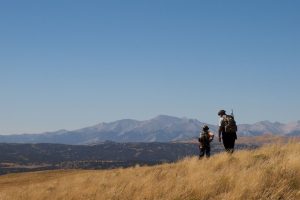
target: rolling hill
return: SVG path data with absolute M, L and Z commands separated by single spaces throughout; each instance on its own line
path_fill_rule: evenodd
M 134 200 L 147 199 L 166 200 L 183 199 L 214 200 L 221 199 L 225 200 L 240 199 L 247 199 L 254 200 L 258 199 L 267 200 L 271 199 L 292 200 L 296 200 L 300 199 L 300 156 L 299 158 L 300 147 L 300 143 L 291 143 L 284 145 L 273 145 L 250 151 L 245 150 L 237 152 L 230 156 L 225 153 L 218 154 L 208 159 L 204 159 L 200 160 L 196 157 L 189 157 L 175 163 L 165 164 L 154 166 L 137 166 L 125 169 L 101 170 L 64 170 L 16 174 L 12 174 L 0 176 L 0 199 L 9 199 L 13 200 L 26 199 L 34 200 L 41 199 L 47 200 L 66 199 L 81 199 L 100 200 L 127 199 Z

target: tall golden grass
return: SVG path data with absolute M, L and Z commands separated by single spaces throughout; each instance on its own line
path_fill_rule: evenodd
M 77 170 L 55 171 L 15 174 L 6 175 L 0 177 L 0 200 L 28 199 L 32 200 L 75 199 L 89 199 L 118 200 L 116 199 L 138 200 L 161 199 L 166 200 L 170 199 L 179 200 L 187 199 L 191 200 L 196 199 L 202 200 L 225 199 L 223 200 L 246 199 L 285 199 L 289 200 L 296 199 L 300 199 L 300 143 L 290 143 L 285 145 L 280 144 L 263 147 L 256 150 L 235 152 L 233 155 L 222 153 L 214 156 L 209 159 L 204 159 L 200 160 L 196 157 L 190 157 L 176 163 L 162 165 L 150 167 L 135 167 L 123 169 L 91 171 Z

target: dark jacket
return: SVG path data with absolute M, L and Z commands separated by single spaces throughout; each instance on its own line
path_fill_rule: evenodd
M 213 139 L 213 135 L 211 135 L 210 136 L 209 131 L 202 131 L 200 136 L 199 139 L 200 144 L 200 148 L 208 148 L 210 147 L 210 143 Z

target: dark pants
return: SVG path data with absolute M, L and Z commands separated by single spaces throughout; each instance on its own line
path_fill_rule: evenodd
M 223 133 L 222 136 L 223 143 L 225 150 L 229 153 L 233 153 L 234 151 L 235 142 L 236 138 L 236 133 Z
M 210 157 L 210 147 L 203 147 L 198 149 L 200 149 L 199 159 L 201 159 L 205 154 L 207 158 Z

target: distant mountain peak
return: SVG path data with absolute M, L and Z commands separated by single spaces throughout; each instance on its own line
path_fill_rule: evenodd
M 72 131 L 61 130 L 54 132 L 50 132 L 39 134 L 9 135 L 0 135 L 0 142 L 21 143 L 53 143 L 76 144 L 88 144 L 101 142 L 107 140 L 117 142 L 169 142 L 180 139 L 181 140 L 189 139 L 198 137 L 200 131 L 204 123 L 194 119 L 190 119 L 185 117 L 181 118 L 167 115 L 159 115 L 156 117 L 148 120 L 142 121 L 131 119 L 124 119 L 107 123 L 100 123 L 96 125 Z M 282 124 L 278 122 L 273 123 L 267 120 L 252 124 L 242 124 L 238 125 L 238 135 L 245 135 L 252 136 L 261 135 L 267 133 L 272 133 L 278 135 L 300 135 L 300 119 L 299 121 L 287 124 Z M 211 131 L 217 133 L 218 126 L 209 124 L 208 125 Z
M 268 120 L 264 120 L 256 123 L 259 124 L 268 124 L 266 125 L 274 124 Z
M 156 117 L 152 119 L 159 120 L 167 120 L 165 119 L 171 120 L 175 120 L 173 119 L 177 120 L 180 119 L 180 118 L 172 116 L 166 115 L 159 115 Z

